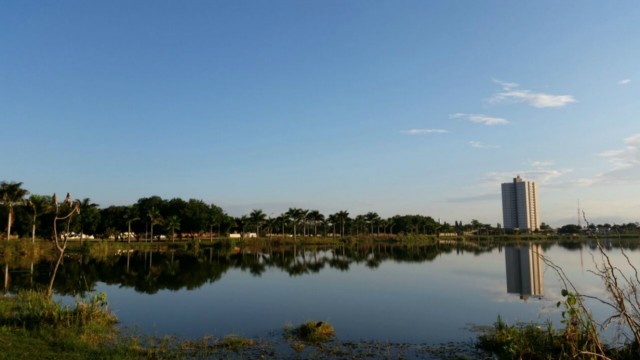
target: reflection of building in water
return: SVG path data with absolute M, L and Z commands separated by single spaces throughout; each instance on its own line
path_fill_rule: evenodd
M 520 298 L 525 300 L 531 296 L 539 298 L 543 297 L 543 287 L 542 266 L 541 255 L 542 253 L 540 244 L 531 244 L 527 246 L 505 246 L 505 258 L 507 281 L 507 293 L 513 293 L 520 294 Z

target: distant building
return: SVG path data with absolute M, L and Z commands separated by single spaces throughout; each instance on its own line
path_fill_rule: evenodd
M 521 299 L 525 300 L 532 296 L 538 298 L 542 298 L 544 293 L 543 287 L 542 264 L 541 258 L 542 252 L 540 244 L 531 244 L 527 246 L 505 246 L 505 258 L 507 285 L 507 293 L 519 294 Z
M 512 230 L 517 229 L 529 232 L 539 230 L 540 226 L 537 187 L 535 182 L 528 181 L 524 181 L 518 176 L 509 183 L 505 183 L 501 184 L 502 192 L 503 223 L 506 230 Z

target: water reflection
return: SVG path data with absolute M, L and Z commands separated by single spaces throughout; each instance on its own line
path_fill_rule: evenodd
M 305 247 L 299 246 L 259 249 L 243 249 L 218 246 L 203 247 L 196 251 L 162 248 L 151 251 L 122 250 L 112 255 L 94 256 L 66 253 L 59 270 L 54 285 L 54 292 L 59 295 L 74 295 L 93 290 L 98 282 L 130 288 L 142 293 L 153 294 L 164 289 L 177 291 L 183 289 L 191 290 L 220 280 L 228 270 L 239 269 L 258 277 L 273 267 L 294 277 L 317 273 L 326 268 L 347 271 L 354 265 L 363 265 L 370 269 L 376 269 L 388 260 L 398 263 L 419 263 L 432 261 L 442 254 L 452 253 L 460 255 L 466 253 L 480 254 L 491 251 L 495 246 L 453 242 L 423 245 L 382 244 L 327 247 Z M 14 292 L 23 288 L 43 287 L 47 285 L 56 263 L 49 258 L 30 265 L 30 269 L 24 269 L 21 263 L 16 266 L 5 265 L 5 291 Z
M 528 244 L 530 245 L 516 246 L 509 245 L 505 247 L 505 262 L 506 270 L 507 292 L 513 294 L 519 294 L 521 299 L 526 300 L 532 296 L 539 299 L 543 297 L 544 294 L 541 257 L 542 251 L 541 245 L 537 244 Z
M 258 277 L 274 268 L 294 277 L 316 274 L 325 269 L 333 269 L 345 272 L 354 266 L 362 265 L 374 271 L 386 262 L 405 263 L 416 263 L 431 262 L 446 254 L 458 256 L 469 254 L 476 256 L 497 250 L 504 252 L 508 293 L 517 294 L 523 299 L 544 297 L 541 254 L 555 244 L 551 242 L 518 246 L 490 243 L 443 241 L 424 245 L 413 245 L 381 243 L 370 245 L 356 244 L 331 247 L 316 246 L 312 247 L 296 246 L 285 247 L 249 248 L 226 247 L 219 245 L 203 245 L 198 249 L 181 249 L 162 247 L 146 251 L 123 250 L 108 255 L 94 256 L 78 253 L 65 253 L 54 286 L 54 293 L 61 295 L 74 295 L 93 290 L 98 282 L 134 289 L 139 293 L 154 294 L 161 290 L 190 290 L 219 281 L 229 270 L 240 270 Z M 57 262 L 52 258 L 45 258 L 30 263 L 26 261 L 4 264 L 4 292 L 14 292 L 23 288 L 46 287 Z M 556 244 L 568 250 L 573 251 L 591 248 L 591 243 L 570 242 Z M 613 242 L 604 242 L 610 247 L 623 247 L 634 251 L 640 242 Z

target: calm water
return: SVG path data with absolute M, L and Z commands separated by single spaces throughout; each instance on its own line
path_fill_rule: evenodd
M 173 334 L 186 337 L 221 336 L 232 333 L 258 338 L 281 329 L 287 323 L 297 324 L 311 319 L 331 322 L 341 340 L 385 340 L 397 342 L 434 343 L 472 339 L 476 335 L 469 330 L 472 325 L 491 325 L 499 315 L 508 322 L 551 320 L 559 324 L 560 315 L 556 307 L 562 287 L 555 272 L 534 255 L 540 253 L 562 267 L 579 290 L 588 295 L 604 296 L 601 280 L 587 270 L 593 269 L 592 254 L 597 252 L 588 244 L 552 244 L 512 246 L 482 245 L 472 244 L 445 244 L 418 247 L 382 246 L 362 248 L 311 249 L 295 248 L 261 253 L 205 248 L 197 252 L 128 253 L 96 259 L 76 255 L 67 257 L 56 278 L 56 293 L 63 300 L 88 290 L 107 292 L 110 306 L 124 326 L 131 327 L 148 334 Z M 10 268 L 10 291 L 46 283 L 53 264 L 35 263 L 33 276 L 29 268 Z M 615 263 L 624 264 L 618 243 L 610 243 L 609 254 Z M 633 264 L 640 264 L 640 249 L 624 246 Z M 596 317 L 604 319 L 609 310 L 592 303 Z

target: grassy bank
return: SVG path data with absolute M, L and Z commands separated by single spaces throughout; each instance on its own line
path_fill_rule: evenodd
M 179 339 L 171 336 L 149 337 L 134 333 L 121 333 L 116 325 L 116 319 L 109 311 L 104 294 L 97 294 L 86 300 L 78 301 L 74 306 L 64 307 L 53 301 L 42 292 L 24 291 L 15 295 L 0 297 L 0 343 L 3 349 L 0 353 L 0 359 L 225 359 L 399 359 L 480 359 L 487 355 L 477 351 L 471 343 L 454 345 L 450 343 L 439 345 L 392 343 L 376 341 L 341 341 L 336 338 L 333 327 L 327 322 L 310 321 L 296 326 L 285 326 L 281 332 L 262 339 L 247 339 L 235 334 L 220 338 L 204 337 L 194 340 Z

